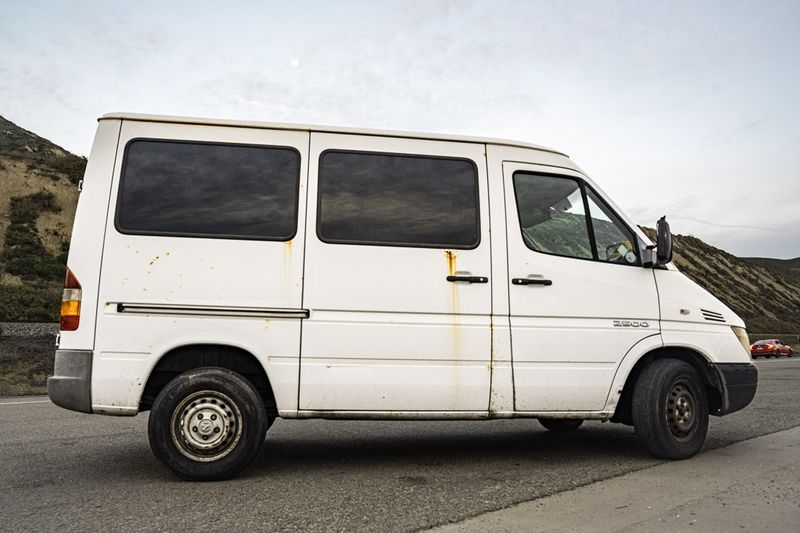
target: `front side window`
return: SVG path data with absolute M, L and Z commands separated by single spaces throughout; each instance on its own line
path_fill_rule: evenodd
M 116 226 L 122 233 L 271 240 L 289 240 L 296 234 L 300 159 L 299 153 L 291 148 L 151 140 L 133 140 L 126 146 L 118 200 Z
M 597 255 L 598 260 L 608 262 L 638 264 L 634 243 L 636 242 L 633 234 L 621 221 L 617 215 L 591 190 L 587 188 L 586 193 L 594 236 Z
M 528 247 L 534 250 L 546 253 L 586 259 L 593 259 L 592 248 L 580 185 L 577 180 L 545 175 L 522 173 L 516 173 L 514 177 L 515 192 L 523 239 Z
M 576 258 L 625 264 L 640 264 L 634 245 L 635 239 L 633 234 L 610 208 L 590 189 L 577 179 L 563 176 L 518 172 L 513 175 L 513 181 L 521 232 L 526 246 L 538 252 Z
M 476 247 L 479 242 L 478 182 L 476 165 L 471 160 L 405 155 L 336 151 L 327 151 L 321 155 L 319 173 L 318 236 L 322 241 L 331 243 L 423 247 L 458 248 L 467 249 Z

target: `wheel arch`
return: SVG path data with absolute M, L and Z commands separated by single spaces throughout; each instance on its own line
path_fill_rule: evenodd
M 255 387 L 263 399 L 268 415 L 277 417 L 277 406 L 273 389 L 266 370 L 261 362 L 252 352 L 235 345 L 215 343 L 193 343 L 172 347 L 161 355 L 152 367 L 145 383 L 139 402 L 139 411 L 149 410 L 158 394 L 168 382 L 183 372 L 202 367 L 215 367 L 224 368 L 239 373 Z
M 632 425 L 631 409 L 633 390 L 640 374 L 649 364 L 658 359 L 671 358 L 681 360 L 689 364 L 697 371 L 704 383 L 707 395 L 710 415 L 715 413 L 722 407 L 723 397 L 718 376 L 713 367 L 711 360 L 706 355 L 695 349 L 683 346 L 663 346 L 651 350 L 643 354 L 633 365 L 625 379 L 621 394 L 611 421 Z

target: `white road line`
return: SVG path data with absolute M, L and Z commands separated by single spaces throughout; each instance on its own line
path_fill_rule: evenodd
M 51 403 L 50 400 L 36 400 L 34 401 L 10 402 L 0 402 L 0 405 L 16 405 L 26 404 L 47 403 Z

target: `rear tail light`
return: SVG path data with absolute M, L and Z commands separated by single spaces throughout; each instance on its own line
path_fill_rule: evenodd
M 81 286 L 77 279 L 70 269 L 67 268 L 62 299 L 61 306 L 60 331 L 74 331 L 78 329 L 80 319 L 81 299 Z

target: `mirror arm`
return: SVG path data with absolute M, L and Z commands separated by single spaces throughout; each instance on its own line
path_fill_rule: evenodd
M 655 264 L 653 257 L 654 256 L 653 247 L 651 246 L 647 246 L 642 249 L 642 267 L 647 268 L 654 268 Z

